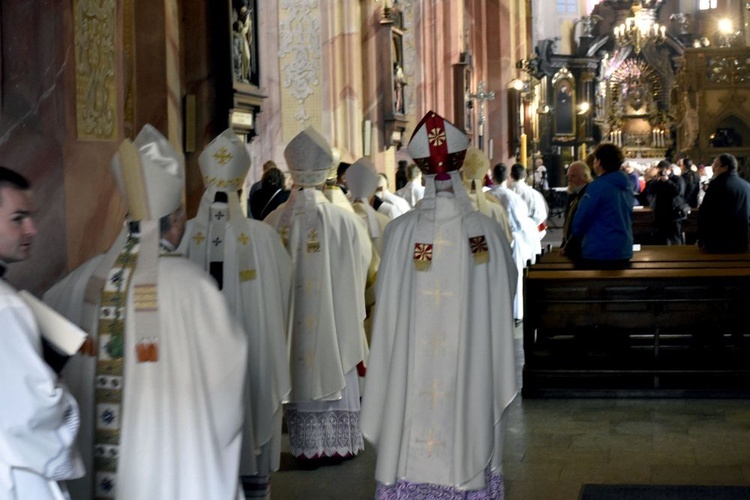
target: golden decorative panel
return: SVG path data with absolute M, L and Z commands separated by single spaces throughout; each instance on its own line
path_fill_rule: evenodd
M 116 0 L 74 0 L 74 25 L 77 131 L 79 140 L 115 140 L 117 136 L 116 89 L 115 75 L 116 13 Z

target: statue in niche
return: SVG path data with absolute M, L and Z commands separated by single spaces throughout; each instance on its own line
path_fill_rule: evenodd
M 252 78 L 253 71 L 254 31 L 254 5 L 248 0 L 235 0 L 232 15 L 233 24 L 232 27 L 232 44 L 235 78 L 244 83 L 250 83 Z
M 242 67 L 243 37 L 241 33 L 242 27 L 238 19 L 237 11 L 233 9 L 232 40 L 232 62 L 234 81 L 243 81 Z
M 599 21 L 603 19 L 600 15 L 593 14 L 589 16 L 583 16 L 579 19 L 575 21 L 574 25 L 580 23 L 582 27 L 582 32 L 581 36 L 586 37 L 593 37 L 593 32 L 594 28 Z
M 400 64 L 396 63 L 394 65 L 394 82 L 395 112 L 403 114 L 405 113 L 404 96 L 404 88 L 407 84 L 403 69 Z
M 570 134 L 574 134 L 574 90 L 569 80 L 562 80 L 557 87 L 555 94 L 556 124 L 556 129 L 555 131 L 557 135 Z
M 405 90 L 404 88 L 407 84 L 403 66 L 403 57 L 402 40 L 400 35 L 394 33 L 392 40 L 393 75 L 392 76 L 393 80 L 394 100 L 394 112 L 401 114 L 405 114 L 406 110 L 404 96 Z
M 651 82 L 639 75 L 629 77 L 622 82 L 620 99 L 624 102 L 626 109 L 628 105 L 634 114 L 644 114 L 653 110 L 653 95 Z
M 690 92 L 685 92 L 683 96 L 684 116 L 681 124 L 682 132 L 682 148 L 687 149 L 692 148 L 695 144 L 698 138 L 699 130 L 699 122 L 698 103 L 694 95 L 691 96 Z

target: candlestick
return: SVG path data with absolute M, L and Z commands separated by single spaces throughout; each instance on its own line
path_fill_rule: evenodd
M 527 151 L 527 137 L 525 133 L 522 133 L 520 137 L 520 146 L 521 164 L 526 168 L 528 168 Z

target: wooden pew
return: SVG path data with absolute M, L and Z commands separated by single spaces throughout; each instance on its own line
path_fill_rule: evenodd
M 750 308 L 750 254 L 712 255 L 702 253 L 694 246 L 654 246 L 635 253 L 631 268 L 622 270 L 579 270 L 554 251 L 546 254 L 526 272 L 525 287 L 523 396 L 528 397 L 557 396 L 750 396 L 750 328 L 746 327 Z
M 646 245 L 659 244 L 656 242 L 653 210 L 648 207 L 635 207 L 633 211 L 633 220 L 632 224 L 634 243 Z M 682 227 L 682 231 L 684 235 L 685 244 L 690 245 L 694 244 L 697 240 L 697 219 L 698 209 L 692 209 L 687 221 L 683 221 Z

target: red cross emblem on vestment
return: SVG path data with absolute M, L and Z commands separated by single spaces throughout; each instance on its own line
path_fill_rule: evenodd
M 488 252 L 488 245 L 485 236 L 481 235 L 482 236 L 470 237 L 469 240 L 472 255 L 475 255 Z
M 415 245 L 413 257 L 415 261 L 420 261 L 429 262 L 432 260 L 433 250 L 433 244 L 419 243 L 415 243 Z

